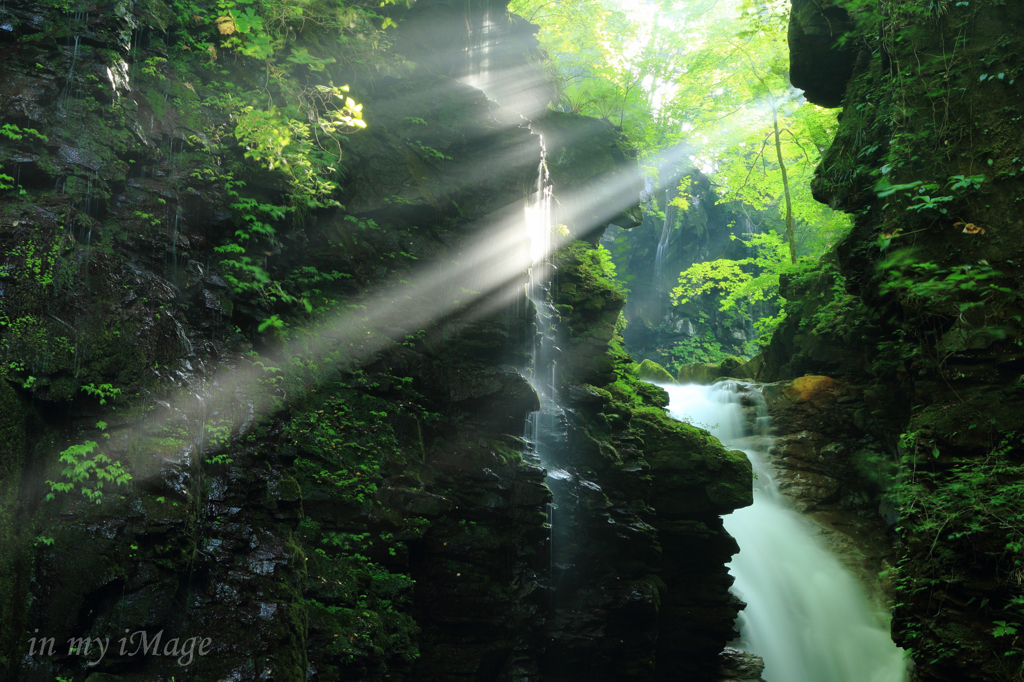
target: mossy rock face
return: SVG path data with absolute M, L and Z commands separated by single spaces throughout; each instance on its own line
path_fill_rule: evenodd
M 952 3 L 939 21 L 927 11 L 906 13 L 884 49 L 861 49 L 844 93 L 844 109 L 835 138 L 811 181 L 815 199 L 856 216 L 852 231 L 836 249 L 837 269 L 846 282 L 824 275 L 784 277 L 779 290 L 791 305 L 767 352 L 763 378 L 772 381 L 812 374 L 856 381 L 864 396 L 851 422 L 881 442 L 889 443 L 901 471 L 914 471 L 913 485 L 872 451 L 856 451 L 853 457 L 873 486 L 895 486 L 898 493 L 884 500 L 883 512 L 898 529 L 900 558 L 892 631 L 896 643 L 912 652 L 915 679 L 981 681 L 1006 677 L 1006 665 L 1018 669 L 1022 654 L 1008 637 L 991 637 L 998 623 L 1012 622 L 1019 614 L 1007 608 L 1007 547 L 1020 545 L 1019 523 L 1011 540 L 1004 519 L 1017 513 L 994 512 L 992 505 L 1019 499 L 1022 396 L 1014 384 L 1024 358 L 1019 298 L 1024 232 L 1020 209 L 1021 137 L 1016 135 L 1024 109 L 1014 78 L 1024 67 L 1024 53 L 1011 37 L 1024 31 L 1024 17 L 1017 6 L 1004 0 L 972 0 L 969 5 Z M 805 76 L 808 67 L 827 73 L 836 30 L 847 31 L 847 46 L 857 39 L 876 40 L 879 13 L 858 11 L 842 18 L 840 0 L 815 3 L 793 0 L 791 53 L 802 65 L 793 69 L 794 82 L 805 79 L 809 100 L 823 102 L 831 96 Z M 823 309 L 836 283 L 863 309 L 861 324 L 849 326 L 842 311 Z M 892 186 L 925 185 L 942 208 L 910 208 L 922 192 L 897 190 L 880 197 L 875 181 L 883 175 Z M 963 69 L 950 69 L 943 62 L 956 40 Z M 933 585 L 942 585 L 943 610 L 936 617 Z M 1001 518 L 999 525 L 973 522 L 985 514 Z M 937 101 L 945 106 L 942 118 L 927 115 Z M 892 64 L 901 64 L 901 79 L 892 79 Z
M 743 359 L 732 356 L 724 359 L 719 363 L 720 370 L 723 374 L 728 376 L 744 363 Z
M 730 371 L 729 376 L 739 379 L 751 381 L 757 380 L 761 374 L 764 363 L 764 357 L 761 353 L 746 361 L 742 361 Z
M 682 366 L 677 375 L 678 383 L 688 383 L 708 385 L 722 378 L 749 379 L 755 378 L 760 365 L 759 361 L 752 360 L 748 361 L 735 357 L 727 357 L 719 363 L 692 363 Z
M 713 383 L 722 376 L 721 369 L 719 365 L 711 363 L 690 363 L 681 367 L 677 375 L 677 382 L 681 384 L 700 384 L 705 385 Z
M 659 364 L 649 359 L 645 359 L 639 365 L 636 370 L 636 374 L 639 379 L 653 383 L 668 384 L 674 384 L 678 383 L 666 369 Z
M 572 307 L 572 314 L 564 318 L 560 330 L 566 338 L 566 351 L 560 359 L 560 378 L 566 384 L 587 383 L 599 386 L 613 382 L 615 377 L 612 361 L 608 354 L 609 348 L 621 310 L 625 302 L 625 295 L 621 287 L 614 279 L 609 268 L 610 260 L 606 252 L 600 251 L 584 241 L 574 241 L 556 254 L 555 261 L 558 268 L 557 287 L 554 298 L 561 303 Z
M 660 410 L 648 408 L 634 412 L 630 427 L 639 434 L 644 444 L 644 455 L 651 468 L 654 491 L 652 505 L 662 514 L 674 515 L 693 514 L 724 514 L 752 504 L 753 477 L 750 462 L 742 452 L 725 450 L 721 443 L 706 431 L 671 419 Z
M 666 408 L 670 402 L 670 397 L 667 391 L 660 386 L 651 383 L 643 382 L 639 382 L 637 386 L 637 392 L 645 404 Z

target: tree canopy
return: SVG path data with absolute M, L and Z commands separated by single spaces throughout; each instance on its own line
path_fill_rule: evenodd
M 793 213 L 797 221 L 818 224 L 832 234 L 846 227 L 845 219 L 814 202 L 805 183 L 836 129 L 836 113 L 808 103 L 788 82 L 787 0 L 653 0 L 637 3 L 620 0 L 514 0 L 509 9 L 540 25 L 539 40 L 550 57 L 546 65 L 557 87 L 559 109 L 602 117 L 620 126 L 639 152 L 649 172 L 654 172 L 655 160 L 668 154 L 688 159 L 692 165 L 713 174 L 723 201 L 741 200 L 759 211 L 782 197 L 781 168 L 776 153 L 764 153 L 764 142 L 773 128 L 773 111 L 778 112 L 784 164 L 794 180 Z M 812 237 L 809 242 L 815 251 L 836 241 L 833 235 L 819 244 Z
M 789 0 L 560 0 L 514 0 L 509 9 L 540 25 L 539 39 L 550 58 L 546 65 L 557 87 L 556 108 L 605 118 L 620 128 L 639 152 L 645 173 L 658 183 L 658 167 L 695 168 L 710 176 L 720 203 L 732 203 L 752 218 L 763 234 L 773 229 L 788 242 L 788 261 L 795 264 L 798 256 L 819 257 L 849 230 L 850 218 L 816 202 L 809 191 L 812 174 L 837 129 L 837 113 L 809 103 L 789 84 L 787 40 Z M 714 289 L 726 297 L 724 306 L 739 309 L 732 297 L 749 294 L 751 301 L 774 298 L 772 287 L 760 291 L 762 265 L 751 260 L 697 265 L 702 270 L 682 273 L 676 296 L 689 297 Z M 775 246 L 760 238 L 749 243 L 766 258 L 775 259 Z M 686 210 L 689 178 L 684 177 L 676 191 L 675 205 Z M 746 273 L 743 288 L 721 286 L 737 279 L 729 274 Z

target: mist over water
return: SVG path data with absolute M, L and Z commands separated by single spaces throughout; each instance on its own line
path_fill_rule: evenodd
M 815 527 L 786 503 L 774 481 L 774 473 L 765 454 L 770 444 L 768 417 L 758 388 L 726 381 L 712 386 L 664 386 L 671 399 L 669 410 L 675 418 L 706 428 L 729 448 L 745 451 L 756 474 L 753 505 L 724 517 L 725 526 L 742 548 L 729 565 L 735 581 L 732 591 L 747 603 L 737 622 L 742 635 L 735 645 L 763 657 L 766 665 L 763 677 L 767 682 L 905 682 L 907 675 L 903 651 L 891 641 L 885 616 L 873 610 L 860 584 L 830 552 L 815 539 Z M 756 434 L 745 433 L 745 413 L 740 403 L 740 390 L 748 391 L 759 408 Z

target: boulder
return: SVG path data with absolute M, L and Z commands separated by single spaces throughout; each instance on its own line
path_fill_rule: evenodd
M 644 381 L 663 384 L 676 384 L 678 383 L 666 369 L 659 364 L 649 359 L 645 359 L 639 365 L 636 370 L 637 377 Z
M 730 647 L 727 647 L 720 656 L 720 665 L 717 677 L 714 682 L 764 682 L 761 676 L 765 666 L 763 659 L 755 654 Z

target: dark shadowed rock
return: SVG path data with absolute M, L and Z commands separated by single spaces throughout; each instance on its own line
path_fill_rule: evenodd
M 850 45 L 840 48 L 836 42 L 853 28 L 853 23 L 847 11 L 832 0 L 793 0 L 789 28 L 790 62 L 790 81 L 795 87 L 803 89 L 808 100 L 823 107 L 836 107 L 841 106 L 847 83 L 852 73 L 858 51 Z
M 763 682 L 761 675 L 765 666 L 764 661 L 757 655 L 730 647 L 727 647 L 720 656 L 720 667 L 718 672 L 719 676 L 714 682 Z
M 531 129 L 543 136 L 547 164 L 555 190 L 556 203 L 554 222 L 566 225 L 574 238 L 586 240 L 596 244 L 606 226 L 612 224 L 625 228 L 640 226 L 642 218 L 639 205 L 640 194 L 643 185 L 635 155 L 627 146 L 622 132 L 607 121 L 577 114 L 550 111 L 531 122 Z

